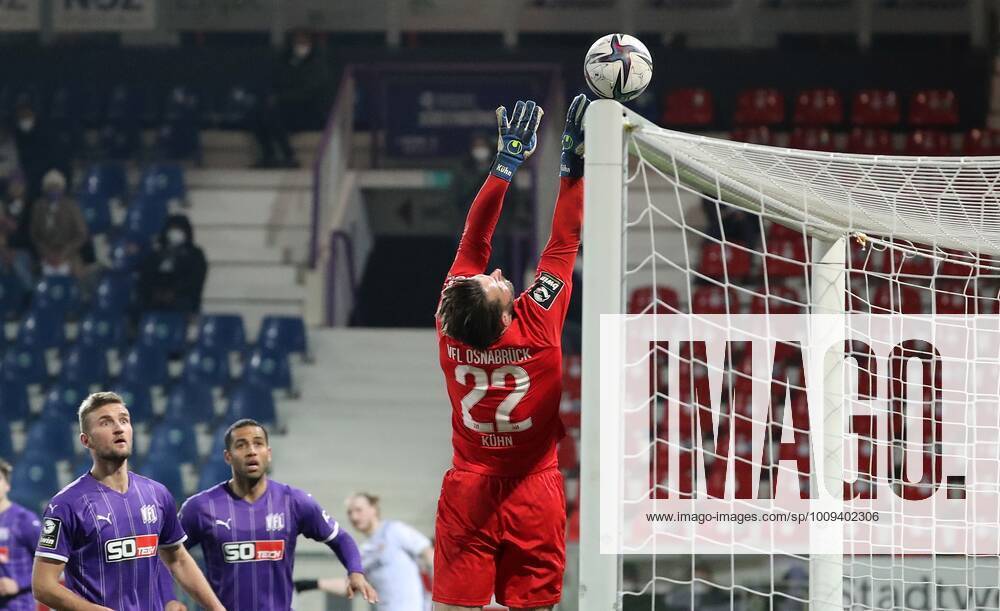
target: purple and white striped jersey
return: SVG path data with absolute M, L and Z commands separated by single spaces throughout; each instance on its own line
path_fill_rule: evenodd
M 300 534 L 320 542 L 330 542 L 341 532 L 338 523 L 328 515 L 312 496 L 299 489 L 269 479 L 265 493 L 252 504 L 236 496 L 225 482 L 191 497 L 180 510 L 181 522 L 189 537 L 186 546 L 201 545 L 205 559 L 207 578 L 223 605 L 230 611 L 289 610 L 292 605 L 294 556 L 297 538 Z
M 19 593 L 11 597 L 0 596 L 0 610 L 9 611 L 33 611 L 36 607 L 31 591 L 31 580 L 34 549 L 39 537 L 41 527 L 38 516 L 33 512 L 17 504 L 13 504 L 0 514 L 0 577 L 11 578 L 18 584 Z
M 122 494 L 100 483 L 89 472 L 77 479 L 53 497 L 44 513 L 35 555 L 65 562 L 65 586 L 88 601 L 122 611 L 163 610 L 160 588 L 160 574 L 165 568 L 158 556 L 159 547 L 172 547 L 184 542 L 186 536 L 178 521 L 173 498 L 162 484 L 130 472 L 128 490 Z

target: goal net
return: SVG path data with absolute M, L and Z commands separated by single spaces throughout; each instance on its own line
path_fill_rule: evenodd
M 680 133 L 658 127 L 611 101 L 596 101 L 588 110 L 585 202 L 584 307 L 581 456 L 580 609 L 1000 609 L 1000 453 L 1000 325 L 998 321 L 1000 257 L 1000 158 L 919 158 L 852 155 L 766 147 Z M 620 346 L 639 323 L 647 331 L 639 353 Z M 717 350 L 696 341 L 704 329 L 728 340 Z M 818 332 L 833 337 L 838 350 L 817 355 Z M 782 326 L 807 330 L 785 336 L 772 332 Z M 627 473 L 641 463 L 641 486 Z M 654 524 L 670 515 L 685 526 Z M 635 379 L 644 394 L 635 402 Z M 810 380 L 826 380 L 820 392 Z

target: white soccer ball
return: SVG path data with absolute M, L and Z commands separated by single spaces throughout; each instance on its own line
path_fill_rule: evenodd
M 591 47 L 586 56 L 584 71 L 587 84 L 592 91 L 600 97 L 625 102 L 638 97 L 647 87 L 652 77 L 653 64 L 651 56 L 645 45 L 635 37 L 625 34 L 614 33 L 601 37 Z

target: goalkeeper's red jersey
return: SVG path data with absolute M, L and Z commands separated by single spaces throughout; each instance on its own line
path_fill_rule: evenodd
M 455 468 L 491 475 L 519 476 L 557 467 L 557 443 L 565 435 L 558 409 L 562 392 L 561 334 L 571 293 L 572 271 L 579 246 L 582 217 L 582 179 L 562 178 L 550 240 L 543 252 L 532 285 L 514 300 L 514 320 L 497 342 L 485 350 L 477 350 L 442 334 L 438 322 L 439 356 L 452 408 L 454 463 Z M 444 285 L 454 279 L 483 273 L 490 256 L 490 243 L 508 183 L 491 175 L 472 204 L 457 256 Z

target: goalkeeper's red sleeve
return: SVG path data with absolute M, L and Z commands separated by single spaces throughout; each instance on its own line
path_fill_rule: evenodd
M 491 255 L 491 240 L 502 209 L 504 196 L 510 183 L 491 174 L 479 191 L 470 208 L 455 260 L 447 276 L 470 276 L 483 273 Z
M 538 271 L 548 271 L 566 282 L 570 282 L 580 243 L 580 235 L 583 217 L 583 178 L 562 177 L 560 181 L 560 188 L 553 217 L 550 238 L 541 255 L 538 267 Z

